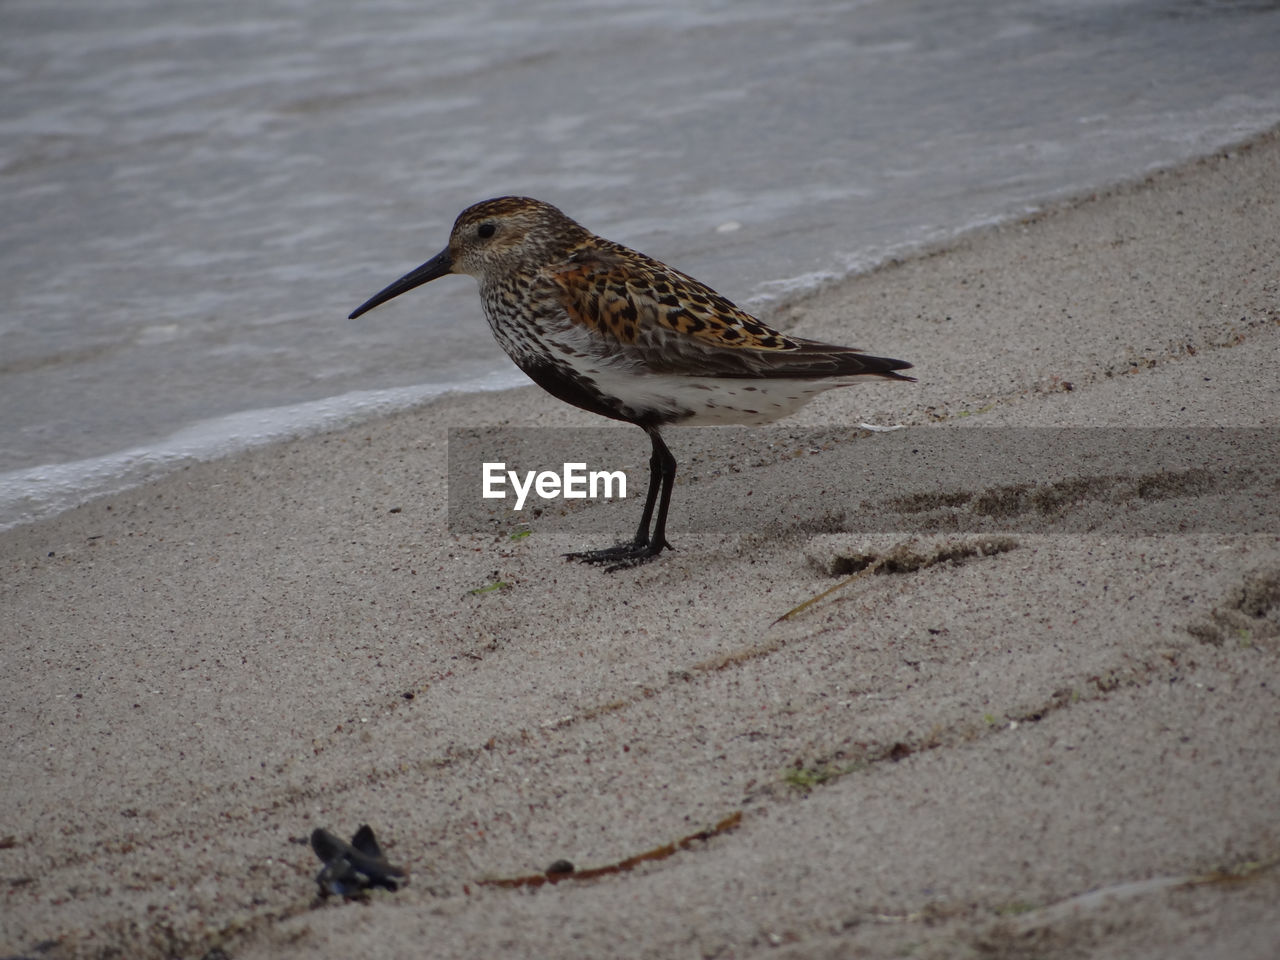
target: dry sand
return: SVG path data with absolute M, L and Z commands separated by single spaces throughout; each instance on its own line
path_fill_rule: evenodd
M 3 617 L 0 955 L 122 957 L 779 956 L 1274 958 L 1280 931 L 1280 535 L 1216 532 L 1155 536 L 1050 532 L 919 537 L 846 531 L 827 494 L 795 485 L 776 446 L 745 454 L 714 432 L 671 432 L 682 467 L 671 536 L 679 549 L 638 570 L 611 575 L 561 561 L 560 552 L 600 541 L 571 534 L 449 535 L 444 522 L 447 426 L 597 423 L 532 389 L 446 399 L 403 415 L 206 464 L 0 536 Z M 997 229 L 830 289 L 770 319 L 804 336 L 854 343 L 916 362 L 921 382 L 833 392 L 810 405 L 794 423 L 828 429 L 867 421 L 925 426 L 1280 425 L 1280 139 L 1274 137 Z M 315 905 L 315 860 L 304 840 L 316 825 L 347 835 L 367 821 L 413 878 L 401 891 Z M 741 811 L 737 826 L 621 873 L 527 890 L 485 886 L 480 880 L 533 874 L 562 857 L 583 868 L 607 866 L 712 827 Z M 751 514 L 741 533 L 681 532 L 693 502 Z M 773 622 L 865 559 L 910 558 L 858 579 L 786 622 Z M 639 504 L 595 505 L 630 531 Z M 736 458 L 752 492 L 746 496 L 716 464 Z

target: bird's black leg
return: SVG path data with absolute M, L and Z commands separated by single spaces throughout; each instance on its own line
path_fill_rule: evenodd
M 665 537 L 665 527 L 677 464 L 656 427 L 645 427 L 652 441 L 649 485 L 639 527 L 633 540 L 598 550 L 566 554 L 566 558 L 595 565 L 607 565 L 606 573 L 642 564 L 655 557 L 664 549 L 672 549 Z M 657 505 L 657 520 L 651 536 L 649 528 Z
M 649 514 L 653 504 L 652 487 L 661 476 L 661 498 L 658 504 L 657 518 L 651 534 L 648 540 L 654 557 L 664 549 L 672 549 L 665 537 L 665 529 L 677 466 L 676 461 L 655 427 L 648 430 L 652 441 L 651 472 L 651 490 L 647 501 L 645 514 L 643 520 L 643 529 L 648 527 Z
M 663 469 L 663 459 L 658 447 L 670 457 L 669 452 L 655 430 L 650 434 L 653 444 L 650 461 L 650 476 L 645 503 L 637 532 L 631 546 L 647 546 L 649 542 L 649 531 L 654 509 L 662 483 Z

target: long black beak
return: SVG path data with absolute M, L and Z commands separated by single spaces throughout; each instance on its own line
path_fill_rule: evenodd
M 350 314 L 348 319 L 355 319 L 370 310 L 412 289 L 452 272 L 452 262 L 447 248 L 428 261 L 389 285 L 369 299 Z

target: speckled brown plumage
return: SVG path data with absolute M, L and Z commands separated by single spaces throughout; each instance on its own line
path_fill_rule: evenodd
M 449 273 L 466 273 L 478 279 L 484 312 L 496 339 L 522 370 L 555 396 L 603 416 L 639 424 L 652 440 L 651 480 L 638 536 L 614 548 L 571 556 L 615 569 L 648 560 L 667 546 L 664 527 L 676 465 L 658 431 L 665 424 L 763 424 L 787 415 L 822 391 L 870 377 L 910 381 L 898 371 L 912 366 L 904 361 L 868 355 L 856 349 L 783 335 L 695 279 L 641 253 L 596 236 L 551 205 L 530 198 L 502 197 L 473 205 L 458 215 L 446 250 L 384 289 L 351 314 L 352 318 L 412 288 Z M 649 527 L 660 492 L 656 523 Z

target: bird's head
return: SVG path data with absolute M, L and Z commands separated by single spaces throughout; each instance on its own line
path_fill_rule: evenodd
M 464 210 L 455 221 L 447 247 L 437 255 L 377 293 L 350 315 L 352 319 L 409 290 L 450 273 L 472 275 L 483 283 L 488 276 L 515 271 L 523 265 L 531 269 L 563 257 L 589 233 L 551 204 L 524 197 L 503 197 L 480 202 Z

